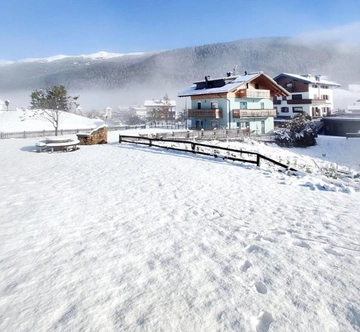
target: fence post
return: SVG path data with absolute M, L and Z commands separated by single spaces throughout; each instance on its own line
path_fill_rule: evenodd
M 152 147 L 152 140 L 153 139 L 149 138 L 149 147 Z
M 193 153 L 195 153 L 195 143 L 191 143 L 191 148 Z
M 122 142 L 122 138 L 120 134 L 119 136 L 119 144 L 123 143 Z
M 260 167 L 260 159 L 261 159 L 259 154 L 257 154 L 257 166 Z

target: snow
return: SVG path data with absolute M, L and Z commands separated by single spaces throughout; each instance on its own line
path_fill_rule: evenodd
M 320 136 L 316 146 L 306 149 L 286 149 L 250 140 L 242 143 L 210 142 L 219 145 L 259 152 L 302 169 L 298 176 L 264 164 L 260 167 L 185 153 L 129 144 L 118 144 L 118 132 L 109 132 L 108 144 L 81 147 L 77 152 L 37 153 L 35 146 L 37 139 L 16 139 L 0 140 L 1 161 L 0 196 L 1 223 L 0 232 L 0 331 L 234 331 L 360 331 L 360 237 L 359 178 L 353 177 L 360 172 L 360 139 Z M 320 169 L 335 165 L 352 176 L 326 177 Z M 24 121 L 4 117 L 11 112 L 1 112 L 0 125 L 14 129 Z M 131 135 L 145 132 L 138 130 L 123 132 Z
M 52 123 L 45 118 L 38 116 L 36 110 L 23 109 L 19 109 L 15 111 L 0 111 L 0 132 L 12 132 L 33 131 L 52 130 L 54 129 Z M 62 112 L 60 116 L 60 122 L 59 129 L 91 129 L 104 124 L 104 121 L 100 119 L 89 119 L 72 113 Z
M 45 58 L 29 58 L 23 59 L 16 61 L 11 61 L 1 60 L 0 58 L 0 66 L 5 65 L 11 64 L 16 62 L 20 63 L 33 62 L 51 62 L 64 59 L 67 58 L 88 58 L 93 60 L 104 59 L 109 59 L 117 57 L 122 57 L 128 55 L 140 55 L 145 54 L 144 52 L 122 53 L 113 53 L 102 51 L 96 53 L 85 55 L 71 56 L 73 55 L 63 55 L 61 54 Z

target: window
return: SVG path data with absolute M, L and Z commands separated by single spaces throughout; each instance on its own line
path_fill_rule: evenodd
M 303 112 L 303 107 L 293 107 L 293 112 Z
M 289 107 L 281 107 L 281 112 L 284 113 L 288 113 L 289 111 Z
M 321 95 L 321 99 L 328 100 L 329 98 L 329 96 L 327 95 Z
M 255 89 L 259 89 L 259 84 L 257 83 L 255 83 Z
M 261 109 L 264 109 L 264 102 L 261 102 L 260 105 Z
M 247 109 L 247 102 L 240 102 L 240 109 Z
M 218 102 L 216 101 L 211 101 L 210 106 L 211 104 L 211 109 L 217 109 L 218 107 Z
M 201 102 L 198 102 L 197 105 L 197 109 L 201 109 Z
M 293 100 L 301 100 L 302 98 L 302 94 L 293 94 L 292 97 Z

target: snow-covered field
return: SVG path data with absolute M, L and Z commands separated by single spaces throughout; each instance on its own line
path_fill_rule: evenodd
M 267 166 L 263 168 L 190 154 L 117 143 L 119 132 L 110 132 L 108 145 L 82 146 L 74 153 L 35 153 L 35 139 L 0 140 L 1 161 L 0 196 L 0 331 L 320 331 L 360 331 L 360 178 L 360 140 L 334 137 L 319 137 L 317 146 L 306 149 L 285 149 L 252 141 L 241 143 L 211 142 L 260 152 L 302 170 L 297 176 Z M 335 169 L 337 176 L 325 177 L 326 169 Z

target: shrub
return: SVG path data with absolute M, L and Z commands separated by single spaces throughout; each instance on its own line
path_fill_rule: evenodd
M 298 115 L 284 128 L 277 129 L 275 132 L 275 139 L 276 143 L 280 146 L 295 147 L 305 147 L 312 146 L 316 145 L 317 130 L 314 122 L 312 121 L 310 116 L 303 112 Z

